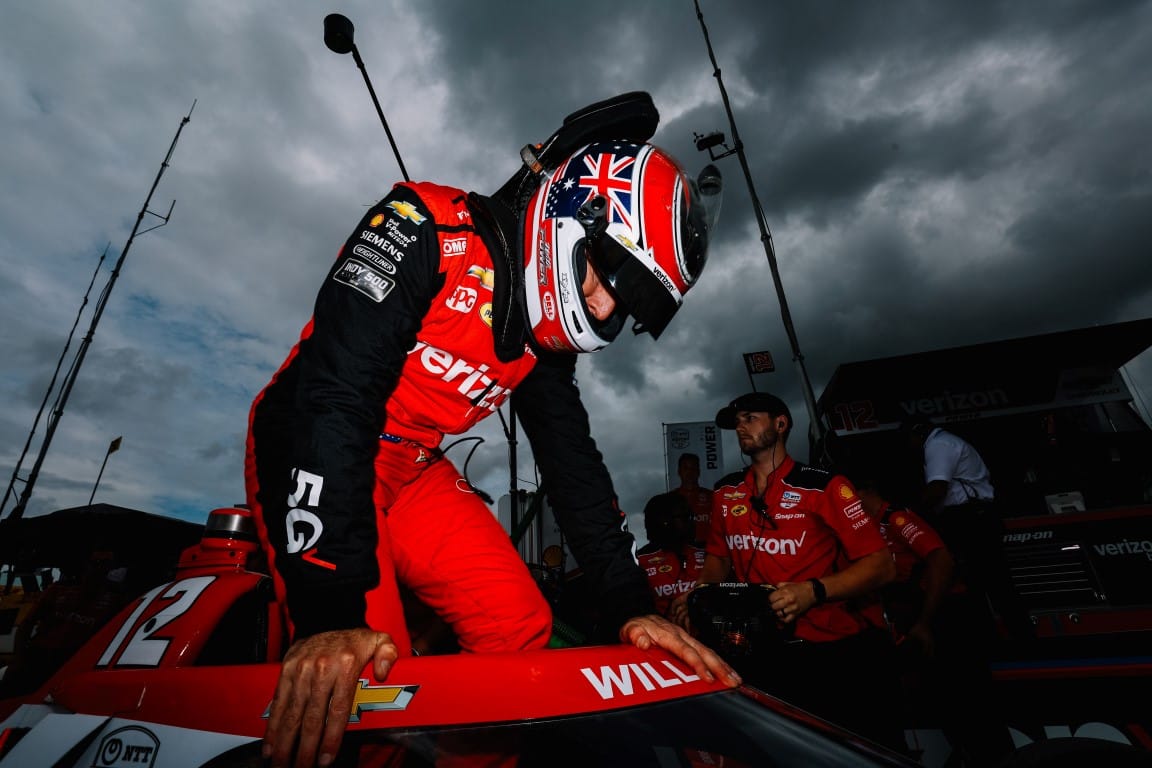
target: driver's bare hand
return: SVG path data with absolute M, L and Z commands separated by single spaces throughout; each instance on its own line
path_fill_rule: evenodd
M 388 634 L 364 628 L 323 632 L 293 643 L 286 653 L 270 710 L 263 746 L 263 756 L 272 768 L 327 766 L 335 759 L 348 721 L 359 678 L 369 661 L 373 664 L 372 672 L 377 681 L 384 679 L 400 653 Z M 295 763 L 291 759 L 295 748 Z
M 654 647 L 660 647 L 690 665 L 696 674 L 705 680 L 712 681 L 718 679 L 730 687 L 741 685 L 741 677 L 712 650 L 691 636 L 685 629 L 658 615 L 653 614 L 633 618 L 626 622 L 620 631 L 620 640 L 644 650 Z
M 678 625 L 691 633 L 692 629 L 687 604 L 688 598 L 691 592 L 684 592 L 675 596 L 671 602 L 667 612 L 667 616 L 673 623 Z

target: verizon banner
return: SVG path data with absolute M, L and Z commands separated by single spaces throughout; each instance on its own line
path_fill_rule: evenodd
M 712 421 L 669 423 L 664 424 L 666 471 L 669 490 L 679 486 L 680 481 L 677 469 L 679 458 L 683 453 L 694 453 L 699 457 L 701 470 L 699 481 L 699 485 L 706 488 L 712 488 L 713 484 L 725 474 L 719 427 Z

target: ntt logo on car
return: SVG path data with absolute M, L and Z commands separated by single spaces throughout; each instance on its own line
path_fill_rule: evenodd
M 102 739 L 97 752 L 93 768 L 120 768 L 130 766 L 134 768 L 149 768 L 154 765 L 158 752 L 159 740 L 152 732 L 137 726 L 128 726 L 109 733 Z

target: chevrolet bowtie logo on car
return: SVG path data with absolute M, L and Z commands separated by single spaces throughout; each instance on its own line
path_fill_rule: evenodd
M 405 710 L 418 689 L 420 685 L 396 686 L 392 685 L 376 686 L 370 686 L 368 679 L 360 678 L 359 687 L 354 697 L 352 709 L 349 718 L 349 722 L 359 722 L 361 713 L 368 711 L 393 710 Z

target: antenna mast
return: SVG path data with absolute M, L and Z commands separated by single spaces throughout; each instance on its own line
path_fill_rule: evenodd
M 696 12 L 698 18 L 732 133 L 734 147 L 730 150 L 724 142 L 724 135 L 718 133 L 697 138 L 697 148 L 701 150 L 707 149 L 711 158 L 715 160 L 736 153 L 744 173 L 765 252 L 769 264 L 777 295 L 784 327 L 789 340 L 794 361 L 800 373 L 804 397 L 810 420 L 809 434 L 823 451 L 827 430 L 818 412 L 812 386 L 808 375 L 784 292 L 771 235 L 754 185 L 742 142 L 739 136 L 727 92 L 725 88 L 698 0 L 694 0 Z M 727 151 L 719 155 L 713 154 L 713 148 L 722 144 Z
M 17 503 L 8 518 L 15 521 L 22 518 L 63 411 L 106 305 L 110 294 L 135 237 L 167 224 L 170 218 L 175 204 L 174 199 L 166 215 L 161 215 L 148 210 L 152 196 L 171 158 L 183 128 L 189 121 L 196 104 L 195 100 L 187 115 L 183 117 L 159 171 L 154 181 L 130 235 L 97 302 L 89 328 L 81 343 L 71 367 L 65 377 L 57 402 L 49 416 L 47 430 L 37 458 Z M 140 226 L 146 214 L 162 219 L 162 223 L 140 231 Z

